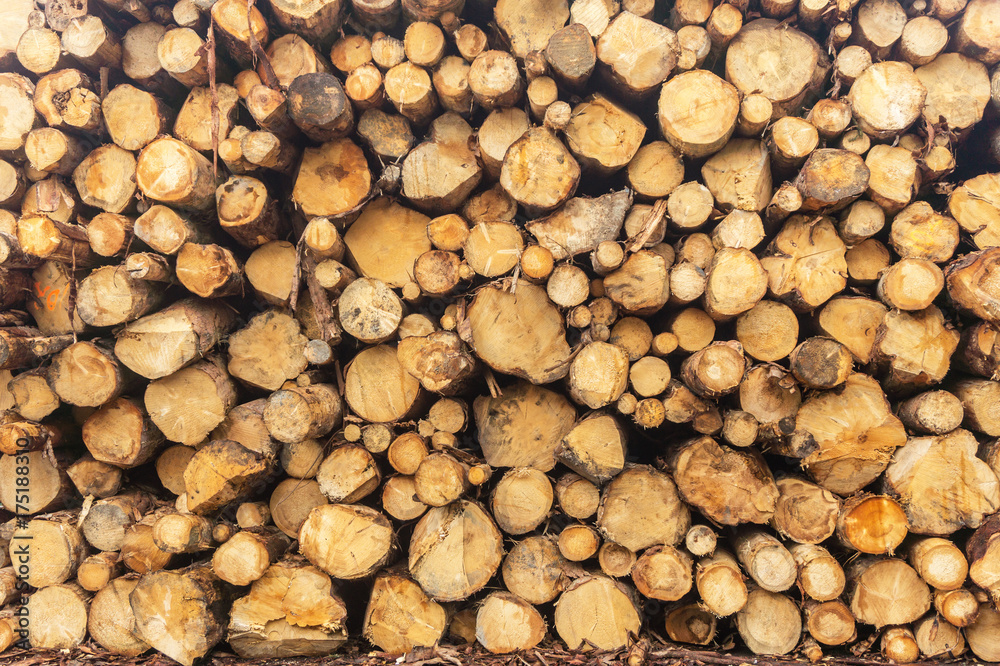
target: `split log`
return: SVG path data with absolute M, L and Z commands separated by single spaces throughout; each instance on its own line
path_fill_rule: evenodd
M 500 565 L 502 554 L 500 533 L 487 513 L 477 504 L 463 499 L 446 506 L 431 508 L 416 525 L 409 546 L 409 569 L 414 578 L 432 599 L 443 601 L 450 601 L 463 599 L 485 586 Z M 462 571 L 462 575 L 455 575 L 458 570 Z M 475 566 L 470 566 L 468 562 L 475 562 Z
M 147 651 L 150 646 L 136 634 L 137 629 L 130 603 L 130 595 L 138 583 L 139 577 L 133 573 L 113 580 L 99 590 L 93 597 L 89 608 L 87 629 L 91 637 L 102 647 L 112 653 L 126 657 L 136 657 Z
M 562 594 L 556 604 L 554 622 L 556 630 L 562 640 L 573 650 L 585 645 L 603 650 L 618 650 L 627 643 L 629 632 L 637 633 L 641 622 L 639 612 L 627 589 L 623 585 L 603 576 L 587 576 L 576 580 Z M 595 623 L 587 617 L 598 619 Z
M 447 613 L 444 607 L 434 601 L 409 577 L 395 571 L 385 571 L 376 576 L 365 613 L 363 633 L 366 639 L 387 652 L 395 654 L 407 653 L 418 647 L 430 647 L 437 643 L 443 635 L 447 624 Z
M 129 597 L 139 635 L 152 647 L 187 666 L 206 653 L 223 638 L 225 624 L 224 615 L 227 594 L 219 580 L 206 565 L 196 564 L 186 569 L 174 571 L 160 571 L 142 576 Z

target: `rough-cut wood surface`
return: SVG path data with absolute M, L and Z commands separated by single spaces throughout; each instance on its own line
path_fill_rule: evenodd
M 275 0 L 8 0 L 0 9 L 0 642 L 20 666 L 62 663 L 228 664 L 237 657 L 275 666 L 328 657 L 347 663 L 474 663 L 777 664 L 783 658 L 866 666 L 885 660 L 1000 659 L 1000 195 L 1000 4 L 995 0 Z M 31 624 L 19 644 L 22 606 Z

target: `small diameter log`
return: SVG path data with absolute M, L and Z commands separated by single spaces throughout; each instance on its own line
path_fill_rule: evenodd
M 504 583 L 506 588 L 529 602 L 539 604 L 553 601 L 569 582 L 565 569 L 567 562 L 558 549 L 555 536 L 530 536 L 516 543 L 504 561 L 502 571 Z
M 594 484 L 599 484 L 609 481 L 622 471 L 626 461 L 627 438 L 625 432 L 610 414 L 596 414 L 579 422 L 564 436 L 556 450 L 556 459 Z
M 439 105 L 430 74 L 425 70 L 409 62 L 403 62 L 394 66 L 385 73 L 383 84 L 385 95 L 401 115 L 417 125 L 427 125 Z
M 173 554 L 162 551 L 156 544 L 153 538 L 153 529 L 152 524 L 156 519 L 152 513 L 145 518 L 150 524 L 137 524 L 127 529 L 120 553 L 122 562 L 125 566 L 136 573 L 143 574 L 163 569 L 173 560 Z
M 79 342 L 64 349 L 55 356 L 48 372 L 50 385 L 63 402 L 80 406 L 97 407 L 116 397 L 124 390 L 127 379 L 112 353 L 90 342 Z
M 640 556 L 631 570 L 631 576 L 639 592 L 648 598 L 666 601 L 675 601 L 683 597 L 692 588 L 692 560 L 687 554 L 671 546 L 657 546 L 647 550 Z
M 556 630 L 562 640 L 574 651 L 584 645 L 592 646 L 602 650 L 618 650 L 627 643 L 629 633 L 638 632 L 641 620 L 634 602 L 623 585 L 603 576 L 587 576 L 573 582 L 557 601 L 554 620 Z M 597 621 L 586 619 L 588 611 Z
M 27 476 L 29 485 L 32 490 L 27 502 L 27 514 L 33 514 L 48 510 L 55 510 L 62 507 L 70 491 L 70 482 L 58 463 L 54 464 L 43 451 L 33 451 L 26 454 L 28 458 L 29 472 Z M 17 474 L 18 460 L 19 456 L 3 455 L 0 459 L 0 477 L 6 480 L 0 491 L 0 501 L 6 506 L 16 506 L 19 497 L 24 505 L 24 496 L 16 493 L 16 478 L 24 476 Z
M 156 47 L 156 55 L 162 70 L 179 83 L 188 88 L 209 85 L 208 59 L 206 49 L 203 48 L 204 41 L 192 28 L 173 28 L 165 32 L 160 38 Z
M 45 119 L 51 127 L 85 133 L 94 133 L 101 125 L 100 99 L 94 91 L 93 81 L 85 74 L 75 69 L 63 69 L 46 75 L 39 80 L 35 90 L 34 99 L 34 107 Z
M 961 425 L 964 414 L 964 410 L 961 400 L 953 394 L 946 391 L 927 391 L 907 400 L 900 405 L 898 415 L 902 422 L 908 427 L 922 433 L 941 435 L 952 431 Z
M 96 254 L 107 257 L 123 255 L 133 240 L 134 219 L 123 215 L 108 213 L 98 213 L 87 226 L 87 235 L 92 249 Z
M 919 660 L 920 652 L 912 631 L 907 627 L 890 627 L 882 636 L 880 641 L 882 654 L 885 658 L 897 663 L 911 663 Z
M 321 492 L 333 503 L 356 503 L 376 490 L 381 480 L 381 475 L 372 456 L 363 446 L 355 444 L 345 444 L 334 448 L 321 464 L 316 474 L 316 479 L 319 484 Z
M 163 205 L 155 204 L 135 220 L 133 230 L 135 237 L 156 251 L 168 255 L 176 255 L 187 242 L 199 243 L 207 241 L 209 237 L 207 230 L 202 226 L 191 221 L 189 217 Z
M 407 653 L 417 647 L 432 647 L 442 638 L 447 625 L 447 613 L 444 607 L 431 599 L 410 577 L 394 570 L 388 570 L 379 574 L 374 581 L 364 617 L 363 634 L 366 639 L 383 650 L 393 654 Z
M 177 254 L 176 275 L 179 282 L 191 292 L 203 298 L 215 298 L 242 293 L 244 287 L 242 265 L 229 249 L 219 245 L 187 242 L 183 245 Z
M 224 611 L 227 594 L 220 581 L 206 564 L 197 564 L 182 570 L 155 572 L 142 577 L 129 597 L 139 634 L 155 649 L 188 666 L 205 654 L 222 639 L 225 624 Z
M 585 171 L 603 175 L 609 175 L 623 168 L 634 156 L 645 134 L 645 127 L 636 116 L 598 93 L 574 108 L 568 124 L 564 131 L 568 146 Z M 613 151 L 599 137 L 608 132 L 614 133 L 620 138 Z
M 805 627 L 811 637 L 821 644 L 834 646 L 845 644 L 856 637 L 856 625 L 855 620 L 849 608 L 841 601 L 835 599 L 819 603 L 809 601 L 805 606 Z
M 530 129 L 510 146 L 504 159 L 500 175 L 500 183 L 506 192 L 520 204 L 533 213 L 544 213 L 552 211 L 570 198 L 575 191 L 580 177 L 580 167 L 563 143 L 546 127 Z
M 709 645 L 715 636 L 717 624 L 717 618 L 711 613 L 701 608 L 699 604 L 693 603 L 685 603 L 668 609 L 665 615 L 665 627 L 667 634 L 672 641 L 697 645 Z
M 546 624 L 541 614 L 530 604 L 516 595 L 504 592 L 494 592 L 487 597 L 479 608 L 476 620 L 476 638 L 489 652 L 501 654 L 534 648 L 546 635 Z
M 893 558 L 862 558 L 848 568 L 849 591 L 851 611 L 859 622 L 873 625 L 877 628 L 889 625 L 900 625 L 915 621 L 930 608 L 931 600 L 930 590 L 913 569 L 901 560 Z
M 60 406 L 60 399 L 48 384 L 46 371 L 42 369 L 36 369 L 23 372 L 11 379 L 7 386 L 14 403 L 14 408 L 19 415 L 28 420 L 40 422 Z
M 213 122 L 218 122 L 216 133 L 216 140 L 229 136 L 234 124 L 234 118 L 239 99 L 239 95 L 234 87 L 224 84 L 218 84 L 214 96 L 210 88 L 205 86 L 193 88 L 178 112 L 173 128 L 173 135 L 196 150 L 203 152 L 211 152 L 213 145 L 212 132 Z M 216 120 L 212 121 L 214 112 Z
M 76 297 L 76 307 L 81 319 L 86 323 L 93 326 L 114 326 L 138 319 L 158 306 L 162 292 L 149 282 L 133 279 L 123 266 L 109 266 L 96 269 L 86 278 L 80 282 Z
M 756 588 L 749 592 L 746 605 L 737 613 L 736 619 L 737 627 L 742 638 L 753 653 L 764 655 L 787 654 L 798 644 L 802 630 L 802 619 L 798 606 L 788 596 Z
M 964 588 L 959 588 L 955 590 L 936 590 L 934 596 L 934 606 L 940 616 L 949 623 L 957 627 L 966 627 L 974 623 L 978 617 L 980 609 L 980 605 L 974 593 Z
M 840 597 L 845 587 L 846 577 L 843 569 L 837 560 L 824 547 L 810 544 L 797 544 L 791 546 L 789 550 L 798 568 L 798 583 L 805 595 L 817 601 L 824 602 L 834 600 Z
M 0 134 L 0 151 L 6 156 L 16 156 L 22 153 L 27 135 L 34 128 L 41 125 L 40 120 L 33 106 L 33 96 L 36 90 L 31 81 L 25 77 L 15 73 L 4 73 L 0 80 L 0 88 L 3 92 L 4 106 L 8 120 Z
M 167 513 L 158 518 L 153 525 L 152 537 L 158 549 L 166 553 L 194 553 L 211 549 L 217 544 L 212 535 L 215 525 L 214 521 L 204 517 L 191 514 L 173 513 Z
M 308 340 L 300 331 L 299 323 L 290 315 L 272 310 L 253 317 L 245 328 L 233 333 L 229 340 L 229 355 L 228 370 L 235 377 L 254 387 L 275 391 L 287 380 L 292 380 L 306 369 L 307 363 L 304 354 L 305 346 Z
M 242 499 L 249 495 L 266 476 L 273 466 L 273 461 L 233 440 L 219 439 L 202 448 L 192 457 L 184 471 L 187 507 L 189 511 L 200 513 L 211 513 L 231 502 Z
M 106 587 L 122 573 L 122 566 L 119 559 L 120 555 L 116 552 L 103 552 L 86 558 L 81 564 L 77 573 L 77 582 L 85 591 L 96 592 Z
M 151 21 L 138 24 L 126 31 L 122 39 L 122 68 L 126 75 L 142 86 L 159 95 L 170 98 L 179 96 L 183 89 L 180 83 L 171 77 L 160 63 L 157 51 L 159 41 L 168 30 L 164 25 Z
M 773 592 L 785 591 L 794 584 L 796 579 L 796 563 L 789 551 L 775 538 L 768 533 L 755 529 L 745 529 L 738 532 L 734 542 L 737 556 L 744 568 L 761 588 Z
M 25 154 L 32 168 L 49 173 L 69 176 L 89 152 L 87 144 L 77 136 L 49 127 L 33 129 L 27 136 L 24 147 Z M 10 203 L 17 203 L 25 192 L 26 184 L 22 173 L 7 173 L 4 181 L 7 185 L 5 193 Z M 8 165 L 8 169 L 14 170 Z
M 59 223 L 56 219 L 43 215 L 28 213 L 21 216 L 17 223 L 17 243 L 31 265 L 37 265 L 38 261 L 58 262 L 79 267 L 87 267 L 95 262 L 89 243 L 86 239 L 86 232 L 83 228 Z M 38 295 L 39 301 L 43 295 L 48 296 L 43 292 Z

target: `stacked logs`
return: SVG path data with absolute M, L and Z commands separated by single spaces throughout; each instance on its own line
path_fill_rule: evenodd
M 730 626 L 756 655 L 878 652 L 898 662 L 970 652 L 983 661 L 1000 661 L 1000 176 L 983 166 L 1000 155 L 1000 0 L 675 0 L 475 0 L 177 0 L 10 0 L 0 19 L 0 493 L 0 647 L 73 648 L 86 640 L 130 658 L 153 648 L 187 666 L 223 642 L 244 658 L 329 655 L 356 638 L 394 655 L 441 642 L 477 642 L 495 654 L 531 649 L 549 636 L 571 649 L 619 650 L 650 634 L 718 650 Z

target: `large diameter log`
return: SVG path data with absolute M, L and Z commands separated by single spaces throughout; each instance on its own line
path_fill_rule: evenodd
M 788 596 L 760 589 L 755 589 L 750 591 L 746 605 L 737 613 L 737 627 L 742 638 L 753 653 L 764 655 L 774 655 L 787 654 L 797 645 L 801 636 L 802 626 L 801 615 L 797 605 Z
M 289 315 L 274 311 L 268 311 L 252 318 L 246 327 L 230 335 L 228 370 L 235 377 L 254 387 L 273 391 L 279 389 L 284 381 L 294 379 L 307 368 L 307 361 L 304 354 L 308 340 L 301 332 L 299 323 Z
M 547 383 L 565 376 L 569 371 L 569 348 L 566 342 L 562 318 L 542 288 L 522 283 L 515 294 L 489 286 L 479 292 L 468 310 L 468 319 L 471 326 L 472 346 L 482 360 L 498 371 L 522 377 L 536 384 Z M 522 340 L 516 349 L 506 343 L 512 339 Z
M 841 494 L 857 492 L 880 475 L 889 463 L 894 450 L 905 443 L 906 435 L 902 424 L 889 410 L 888 403 L 876 380 L 855 372 L 839 390 L 825 392 L 806 401 L 798 411 L 794 432 L 789 439 L 791 450 L 799 450 L 807 470 L 817 483 L 828 490 Z
M 551 470 L 556 464 L 555 454 L 560 441 L 574 425 L 575 411 L 567 399 L 558 393 L 522 381 L 505 389 L 502 395 L 495 398 L 483 396 L 476 399 L 473 409 L 483 454 L 489 464 L 495 467 L 515 467 L 530 466 L 545 472 Z
M 687 502 L 695 506 L 711 519 L 722 524 L 733 525 L 744 523 L 767 523 L 774 514 L 779 493 L 769 469 L 759 454 L 753 451 L 736 450 L 720 445 L 708 436 L 685 443 L 675 451 L 672 462 L 673 475 L 681 494 Z
M 885 483 L 887 489 L 898 495 L 909 519 L 910 529 L 916 533 L 940 536 L 948 535 L 963 527 L 977 527 L 1000 507 L 1000 483 L 988 465 L 976 456 L 978 445 L 973 435 L 965 430 L 957 429 L 948 434 L 935 437 L 912 438 L 893 454 L 893 461 L 886 470 Z M 954 471 L 947 473 L 942 471 L 950 468 Z
M 192 445 L 202 441 L 224 419 L 226 414 L 236 403 L 235 386 L 218 358 L 211 358 L 150 383 L 145 392 L 144 401 L 151 420 L 170 441 Z
M 588 649 L 595 647 L 602 650 L 618 650 L 626 644 L 630 633 L 638 633 L 641 622 L 640 615 L 628 589 L 624 585 L 604 576 L 589 576 L 576 580 L 560 597 L 556 604 L 554 619 L 556 631 L 569 648 L 575 650 L 584 646 Z
M 130 595 L 138 583 L 139 577 L 134 573 L 113 580 L 95 594 L 90 604 L 88 622 L 88 632 L 99 645 L 110 652 L 125 657 L 135 657 L 147 651 L 150 647 L 147 643 L 136 635 L 135 618 L 130 605 Z
M 706 70 L 694 70 L 674 76 L 662 87 L 658 107 L 658 114 L 661 131 L 665 139 L 681 152 L 694 158 L 704 157 L 716 152 L 724 146 L 735 129 L 739 108 L 739 93 L 735 87 Z M 698 99 L 697 107 L 690 103 Z
M 431 598 L 441 601 L 461 600 L 485 586 L 500 565 L 502 555 L 501 534 L 489 516 L 477 503 L 461 500 L 448 505 L 430 509 L 414 528 L 409 547 L 409 569 L 414 578 Z
M 235 601 L 230 616 L 227 639 L 231 647 L 241 656 L 248 659 L 303 656 L 318 657 L 329 655 L 346 640 L 346 631 L 344 626 L 347 610 L 329 576 L 295 556 L 288 556 L 283 560 L 269 567 L 262 577 L 252 584 L 250 594 Z
M 858 560 L 848 571 L 851 610 L 859 622 L 874 625 L 877 629 L 887 625 L 905 624 L 916 620 L 929 609 L 931 602 L 930 589 L 911 567 L 901 560 L 892 558 L 876 559 Z
M 819 46 L 811 37 L 772 18 L 765 18 L 747 23 L 730 43 L 726 55 L 726 78 L 744 94 L 759 93 L 772 102 L 774 118 L 798 111 L 804 97 L 813 83 L 816 69 L 824 67 L 823 55 Z
M 223 638 L 227 596 L 220 581 L 206 565 L 197 564 L 182 570 L 156 572 L 142 576 L 129 597 L 139 635 L 155 649 L 187 666 L 191 666 L 195 659 L 203 656 Z
M 28 521 L 14 530 L 10 542 L 9 551 L 12 562 L 21 563 L 27 561 L 29 565 L 27 574 L 24 578 L 28 585 L 38 588 L 64 583 L 73 577 L 86 555 L 86 543 L 81 532 L 75 524 L 75 517 L 71 514 L 58 514 L 50 519 L 36 519 Z
M 431 647 L 441 639 L 447 626 L 447 614 L 445 608 L 433 600 L 408 576 L 401 572 L 385 571 L 375 579 L 365 612 L 363 634 L 366 639 L 384 651 L 393 654 L 405 654 L 417 647 Z
M 34 648 L 47 649 L 67 649 L 74 648 L 82 643 L 86 635 L 89 595 L 76 584 L 60 584 L 48 586 L 35 592 L 24 607 L 31 620 L 27 631 L 29 644 Z
M 335 578 L 350 579 L 367 577 L 386 563 L 394 551 L 395 537 L 389 519 L 376 510 L 358 505 L 331 504 L 316 507 L 311 512 L 299 531 L 299 550 L 311 562 Z M 330 540 L 328 534 L 339 534 L 338 540 Z
M 500 175 L 500 184 L 517 202 L 533 213 L 544 213 L 552 211 L 571 197 L 575 191 L 580 178 L 580 166 L 563 143 L 547 127 L 531 128 L 510 146 L 504 159 Z
M 690 513 L 681 500 L 677 487 L 668 475 L 650 467 L 641 465 L 630 465 L 608 484 L 603 494 L 597 516 L 597 527 L 605 537 L 632 551 L 638 551 L 654 545 L 674 545 L 683 541 L 691 521 Z
M 188 510 L 195 513 L 211 513 L 232 502 L 246 497 L 271 469 L 273 463 L 257 452 L 248 449 L 238 442 L 223 439 L 214 441 L 197 451 L 186 467 L 184 477 Z
M 147 198 L 188 210 L 203 211 L 210 209 L 214 205 L 216 184 L 211 163 L 202 155 L 186 144 L 171 137 L 162 137 L 151 142 L 140 152 L 136 167 L 136 179 L 138 187 Z
M 115 346 L 115 355 L 124 365 L 138 374 L 149 379 L 161 378 L 173 373 L 208 353 L 229 331 L 236 319 L 233 311 L 220 302 L 192 298 L 182 300 L 158 312 L 140 319 L 130 324 L 120 333 Z

